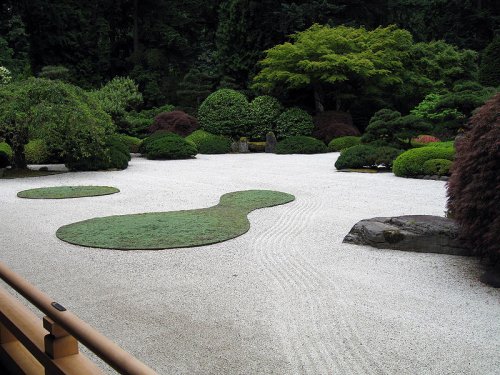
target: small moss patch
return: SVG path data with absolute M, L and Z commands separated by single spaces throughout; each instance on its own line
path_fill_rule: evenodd
M 11 179 L 20 178 L 39 177 L 67 173 L 63 171 L 51 171 L 49 170 L 45 171 L 26 169 L 12 169 L 8 168 L 10 169 L 5 169 L 3 176 L 0 177 L 0 179 Z
M 250 224 L 247 218 L 248 213 L 256 209 L 284 204 L 293 201 L 295 197 L 289 194 L 275 191 L 263 190 L 249 190 L 229 193 L 222 196 L 219 203 L 215 206 L 201 209 L 114 216 L 96 218 L 67 225 L 59 228 L 56 234 L 59 239 L 77 245 L 89 247 L 128 250 L 153 250 L 207 245 L 224 241 L 240 236 L 249 230 Z
M 119 189 L 107 186 L 60 186 L 58 187 L 53 187 L 39 188 L 21 191 L 16 195 L 20 198 L 37 199 L 60 199 L 75 198 L 106 195 L 118 193 Z

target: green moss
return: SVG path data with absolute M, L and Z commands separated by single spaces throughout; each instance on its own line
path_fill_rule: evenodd
M 39 199 L 61 199 L 85 197 L 106 195 L 118 193 L 119 189 L 113 187 L 103 186 L 61 186 L 57 187 L 51 187 L 31 189 L 22 191 L 17 194 L 18 198 Z
M 89 247 L 127 250 L 138 249 L 148 249 L 152 250 L 206 245 L 221 242 L 240 236 L 249 230 L 250 224 L 247 218 L 248 213 L 259 208 L 270 207 L 287 203 L 295 199 L 293 195 L 275 191 L 256 190 L 229 193 L 222 196 L 218 205 L 209 208 L 181 211 L 148 213 L 95 218 L 60 227 L 55 235 L 62 240 L 77 245 Z

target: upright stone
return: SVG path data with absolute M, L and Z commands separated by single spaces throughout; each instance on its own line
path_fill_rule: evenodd
M 241 153 L 247 153 L 249 152 L 249 148 L 248 141 L 246 137 L 241 137 L 239 141 L 239 150 L 237 150 Z
M 268 132 L 266 135 L 266 141 L 265 152 L 268 153 L 275 153 L 276 146 L 277 142 L 277 140 L 274 133 L 272 132 Z

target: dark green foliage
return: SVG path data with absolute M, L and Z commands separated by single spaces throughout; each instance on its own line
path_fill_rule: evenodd
M 28 164 L 40 164 L 51 163 L 52 161 L 50 152 L 47 147 L 44 140 L 40 139 L 35 139 L 28 142 L 25 146 L 25 150 L 26 160 Z
M 491 86 L 495 87 L 500 86 L 500 36 L 496 36 L 493 40 L 486 48 L 482 53 L 479 74 L 479 81 L 485 86 Z
M 1 150 L 0 151 L 0 168 L 5 168 L 10 165 L 10 160 L 9 155 L 5 152 Z
M 311 137 L 303 136 L 291 136 L 283 140 L 277 144 L 276 149 L 276 154 L 309 154 L 324 153 L 328 151 L 327 146 L 321 141 Z
M 163 133 L 159 132 L 149 137 L 143 142 L 142 149 L 148 159 L 185 159 L 193 157 L 197 154 L 196 145 L 173 133 Z
M 436 175 L 440 176 L 449 175 L 451 166 L 454 163 L 450 160 L 444 159 L 431 159 L 424 162 L 423 167 L 423 175 Z
M 403 150 L 392 147 L 384 146 L 386 147 L 377 147 L 375 153 L 375 160 L 374 165 L 379 168 L 381 167 L 391 169 L 394 161 L 403 151 Z
M 208 132 L 219 135 L 224 135 L 237 138 L 244 135 L 248 132 L 251 125 L 251 118 L 250 105 L 247 99 L 243 94 L 231 89 L 220 89 L 207 97 L 201 105 L 198 111 L 198 119 L 200 123 L 200 127 Z
M 370 122 L 361 140 L 364 143 L 383 142 L 389 145 L 401 145 L 406 144 L 411 147 L 411 139 L 418 135 L 426 132 L 431 129 L 431 125 L 423 119 L 414 115 L 401 116 L 399 112 L 388 109 L 384 109 L 375 113 Z
M 276 125 L 278 117 L 282 114 L 283 109 L 280 103 L 276 98 L 269 96 L 257 96 L 250 104 L 251 114 L 253 118 L 253 126 L 250 132 L 251 134 L 251 138 L 257 140 L 264 140 L 268 132 L 273 131 Z
M 12 148 L 5 142 L 0 142 L 0 150 L 8 155 L 9 159 L 12 158 L 13 152 L 12 153 Z
M 208 73 L 197 68 L 192 68 L 184 77 L 182 81 L 179 84 L 179 90 L 177 90 L 177 95 L 179 99 L 179 103 L 185 107 L 192 108 L 198 108 L 204 99 L 213 91 L 214 87 L 215 77 Z
M 132 111 L 125 113 L 125 117 L 121 119 L 121 121 L 119 125 L 121 132 L 132 136 L 139 137 L 145 137 L 148 133 L 148 129 L 153 123 L 155 117 L 161 113 L 174 111 L 175 107 L 173 105 L 167 104 L 162 106 L 140 111 L 141 112 Z
M 495 261 L 500 260 L 500 192 L 499 185 L 500 157 L 500 94 L 497 94 L 474 114 L 469 123 L 462 139 L 457 142 L 457 153 L 448 186 L 448 208 L 452 216 L 460 224 L 461 238 L 475 250 L 479 256 L 488 256 Z
M 44 66 L 38 75 L 41 78 L 56 80 L 56 79 L 64 81 L 70 81 L 71 74 L 68 68 L 67 68 L 63 66 Z
M 210 136 L 201 140 L 197 144 L 198 152 L 201 154 L 223 154 L 231 152 L 231 139 L 224 136 L 210 135 Z
M 307 136 L 311 134 L 314 127 L 313 121 L 311 115 L 305 111 L 299 108 L 292 108 L 285 111 L 278 117 L 275 132 L 277 138 L 282 139 L 286 137 L 303 135 Z
M 422 147 L 420 148 L 410 149 L 397 157 L 393 164 L 393 171 L 396 176 L 403 177 L 413 177 L 425 174 L 424 173 L 424 164 L 427 160 L 436 159 L 442 159 L 453 160 L 455 151 L 452 147 Z
M 139 138 L 127 135 L 121 134 L 120 137 L 123 143 L 127 145 L 128 148 L 130 153 L 137 153 L 139 152 L 139 148 L 142 142 L 143 141 Z
M 189 141 L 194 143 L 197 147 L 206 139 L 211 137 L 215 135 L 204 130 L 198 129 L 186 137 L 185 139 Z
M 372 167 L 375 163 L 376 147 L 368 145 L 355 145 L 343 151 L 335 163 L 335 168 L 339 170 L 344 169 L 356 169 L 368 167 Z
M 343 137 L 335 138 L 328 144 L 328 147 L 329 151 L 336 152 L 343 150 L 356 145 L 360 144 L 361 140 L 361 137 L 351 136 L 347 136 Z

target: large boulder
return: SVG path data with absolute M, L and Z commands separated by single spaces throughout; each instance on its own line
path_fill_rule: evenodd
M 357 127 L 353 125 L 352 117 L 349 113 L 337 111 L 326 111 L 315 116 L 313 120 L 314 123 L 314 127 L 312 135 L 316 138 L 322 140 L 327 144 L 334 138 L 345 136 L 360 136 L 361 134 Z
M 472 254 L 470 249 L 466 248 L 458 238 L 458 226 L 452 219 L 442 217 L 427 215 L 406 215 L 408 216 L 388 217 L 379 217 L 362 220 L 355 224 L 345 238 L 343 242 L 371 246 L 377 248 L 390 249 L 419 252 L 467 256 Z
M 158 131 L 165 131 L 174 133 L 183 137 L 187 136 L 193 132 L 198 128 L 198 123 L 197 119 L 182 111 L 173 111 L 169 112 L 165 112 L 161 113 L 155 117 L 152 125 L 148 128 L 148 132 L 152 134 Z

